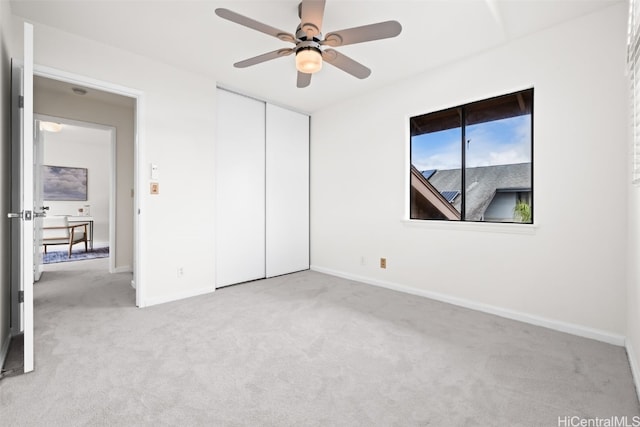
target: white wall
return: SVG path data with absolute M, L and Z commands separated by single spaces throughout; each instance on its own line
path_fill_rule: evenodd
M 46 206 L 51 207 L 47 215 L 78 215 L 78 208 L 82 208 L 86 205 L 90 205 L 90 213 L 94 221 L 94 246 L 108 246 L 109 240 L 109 208 L 111 168 L 109 159 L 111 158 L 111 133 L 107 130 L 68 125 L 63 125 L 62 131 L 54 133 L 45 131 L 43 135 L 43 164 L 45 165 L 87 168 L 87 180 L 88 186 L 87 201 L 44 201 Z
M 602 11 L 432 71 L 421 73 L 413 78 L 359 98 L 349 100 L 312 115 L 311 160 L 312 268 L 391 286 L 400 286 L 421 294 L 435 293 L 445 298 L 540 320 L 561 323 L 613 342 L 621 342 L 625 333 L 626 223 L 628 85 L 625 75 L 626 5 L 619 3 Z M 511 92 L 534 86 L 534 130 L 535 230 L 522 234 L 516 231 L 531 230 L 525 225 L 403 223 L 408 200 L 408 117 Z M 387 257 L 387 270 L 378 268 L 378 258 Z
M 212 219 L 213 205 L 213 141 L 215 117 L 215 80 L 191 73 L 36 23 L 34 30 L 36 65 L 50 67 L 135 89 L 143 92 L 141 115 L 141 140 L 140 201 L 141 235 L 138 280 L 143 283 L 140 305 L 147 305 L 206 292 L 213 291 L 214 259 Z M 149 195 L 149 163 L 158 164 L 160 179 L 160 195 Z M 14 37 L 17 46 L 22 40 L 19 30 L 23 20 L 14 16 Z M 183 277 L 177 278 L 178 266 L 183 268 Z

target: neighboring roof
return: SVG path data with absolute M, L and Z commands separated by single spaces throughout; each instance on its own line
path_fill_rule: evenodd
M 498 190 L 508 190 L 531 191 L 531 163 L 515 164 L 466 168 L 466 211 L 465 220 L 482 220 L 484 213 Z M 461 185 L 461 169 L 452 170 L 438 170 L 430 176 L 429 181 L 439 192 L 460 191 Z M 462 199 L 459 197 L 454 200 L 453 205 L 459 212 Z
M 457 191 L 442 191 L 441 193 L 444 198 L 450 203 L 452 203 L 455 199 L 460 193 L 460 192 L 456 190 Z
M 527 114 L 531 114 L 533 102 L 533 88 L 521 91 L 475 102 L 465 105 L 465 109 L 467 113 L 465 120 L 466 126 L 514 117 Z M 460 128 L 461 120 L 460 112 L 459 108 L 451 108 L 418 116 L 412 117 L 410 121 L 411 133 L 412 137 L 428 133 Z
M 427 170 L 421 171 L 421 172 L 424 177 L 424 178 L 428 180 L 437 170 L 435 169 L 429 169 L 431 170 Z
M 411 172 L 412 209 L 415 208 L 428 216 L 422 218 L 421 214 L 416 213 L 417 216 L 410 216 L 415 219 L 421 219 L 430 218 L 456 220 L 460 219 L 459 213 L 427 179 L 412 164 Z

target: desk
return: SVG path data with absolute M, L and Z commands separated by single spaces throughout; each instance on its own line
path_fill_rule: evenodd
M 93 228 L 94 224 L 94 219 L 90 216 L 68 216 L 68 221 L 70 224 L 75 223 L 89 223 L 89 244 L 90 250 L 93 250 L 93 240 L 94 232 Z

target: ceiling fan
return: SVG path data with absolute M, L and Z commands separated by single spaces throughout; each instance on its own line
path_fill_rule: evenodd
M 325 4 L 325 0 L 302 0 L 298 7 L 298 14 L 301 21 L 294 35 L 244 16 L 224 8 L 215 9 L 215 13 L 222 18 L 277 38 L 283 41 L 292 43 L 296 46 L 289 48 L 283 48 L 235 63 L 235 68 L 244 68 L 270 60 L 290 55 L 294 52 L 296 56 L 297 80 L 297 88 L 303 88 L 309 86 L 312 74 L 320 70 L 324 61 L 360 79 L 367 78 L 371 73 L 370 69 L 345 55 L 333 49 L 324 47 L 336 47 L 394 37 L 400 34 L 402 27 L 397 21 L 387 21 L 328 33 L 324 38 L 321 32 Z

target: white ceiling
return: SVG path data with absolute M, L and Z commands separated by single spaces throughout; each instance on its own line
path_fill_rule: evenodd
M 472 55 L 540 30 L 624 1 L 620 0 L 376 0 L 361 1 L 327 0 L 322 33 L 388 20 L 398 20 L 404 31 L 396 38 L 336 48 L 372 69 L 372 76 L 362 81 L 327 64 L 312 79 L 310 87 L 297 89 L 294 55 L 267 62 L 245 69 L 235 69 L 232 63 L 291 45 L 264 34 L 222 19 L 214 14 L 214 8 L 223 7 L 294 34 L 299 21 L 297 14 L 298 0 L 174 1 L 169 0 L 115 1 L 90 0 L 72 1 L 44 0 L 11 0 L 12 13 L 35 23 L 40 23 L 142 55 L 216 79 L 220 85 L 266 100 L 307 112 L 312 112 L 345 98 L 364 93 L 466 56 Z

